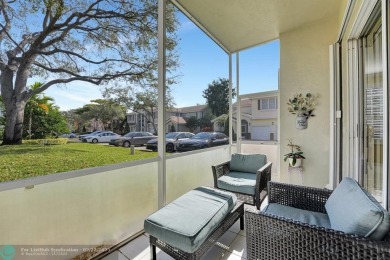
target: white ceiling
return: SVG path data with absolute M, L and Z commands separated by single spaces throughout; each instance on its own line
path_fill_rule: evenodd
M 289 31 L 308 23 L 328 17 L 335 16 L 337 20 L 341 9 L 344 5 L 342 0 L 172 0 L 172 2 L 209 35 L 226 51 L 232 53 L 273 40 L 278 38 L 281 33 Z

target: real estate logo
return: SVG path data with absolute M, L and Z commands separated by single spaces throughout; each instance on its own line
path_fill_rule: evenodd
M 13 260 L 15 256 L 16 252 L 15 248 L 13 246 L 9 245 L 4 245 L 4 246 L 0 248 L 0 258 L 3 260 Z

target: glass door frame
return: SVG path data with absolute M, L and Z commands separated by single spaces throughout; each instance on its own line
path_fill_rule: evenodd
M 372 11 L 369 16 L 365 17 L 366 19 L 364 23 L 361 22 L 356 25 L 360 27 L 352 29 L 357 33 L 351 35 L 348 41 L 348 62 L 349 108 L 349 146 L 348 171 L 343 173 L 343 177 L 349 176 L 355 179 L 361 184 L 363 184 L 363 178 L 362 174 L 364 165 L 362 155 L 362 130 L 363 126 L 362 121 L 361 108 L 363 105 L 363 94 L 361 90 L 363 85 L 363 77 L 361 68 L 363 62 L 362 47 L 360 39 L 362 35 L 370 20 Z M 389 158 L 389 131 L 389 117 L 388 94 L 389 90 L 388 79 L 389 72 L 388 61 L 389 58 L 388 53 L 388 16 L 389 0 L 380 0 L 369 3 L 374 11 L 374 5 L 380 4 L 382 25 L 382 57 L 383 79 L 382 83 L 384 87 L 383 92 L 383 161 L 382 167 L 383 173 L 383 185 L 382 201 L 384 208 L 388 209 L 390 200 L 389 195 L 389 173 L 388 164 Z M 363 8 L 362 12 L 367 11 Z

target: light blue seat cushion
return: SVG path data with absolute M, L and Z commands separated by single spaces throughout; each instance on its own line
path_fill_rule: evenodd
M 304 223 L 317 226 L 326 228 L 330 228 L 330 222 L 327 214 L 299 209 L 275 203 L 271 203 L 265 207 L 262 211 L 266 213 L 275 215 L 277 216 L 295 220 Z
M 233 172 L 226 173 L 228 174 L 222 176 L 217 180 L 217 184 L 218 188 L 235 192 L 243 193 L 249 195 L 255 195 L 256 174 L 243 172 L 237 172 L 233 171 Z
M 350 178 L 344 178 L 330 196 L 325 205 L 325 207 L 329 217 L 332 229 L 339 230 L 351 234 L 356 234 L 374 240 L 381 240 L 389 230 L 390 226 L 390 217 L 388 212 L 368 193 L 354 180 Z
M 219 225 L 235 206 L 237 199 L 234 194 L 211 188 L 205 187 L 199 187 L 185 194 L 148 217 L 144 223 L 144 228 L 147 233 L 169 244 L 186 252 L 191 253 L 195 252 L 206 239 Z
M 266 155 L 262 154 L 242 154 L 236 153 L 232 155 L 230 163 L 230 171 L 245 172 L 252 173 L 256 174 L 259 169 L 266 164 L 267 160 Z

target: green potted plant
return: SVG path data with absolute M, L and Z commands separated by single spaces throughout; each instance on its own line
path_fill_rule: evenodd
M 287 146 L 291 148 L 291 152 L 284 155 L 284 161 L 286 161 L 288 160 L 291 167 L 300 167 L 302 162 L 303 161 L 301 160 L 306 158 L 304 157 L 300 147 L 299 145 L 293 144 L 292 139 L 288 139 L 289 142 Z
M 306 129 L 307 127 L 307 119 L 310 117 L 314 116 L 313 112 L 315 108 L 316 104 L 315 101 L 316 97 L 313 94 L 309 93 L 304 94 L 300 93 L 301 94 L 296 94 L 291 100 L 290 98 L 288 104 L 287 102 L 289 112 L 295 115 L 297 115 L 296 124 L 296 128 L 299 129 Z

